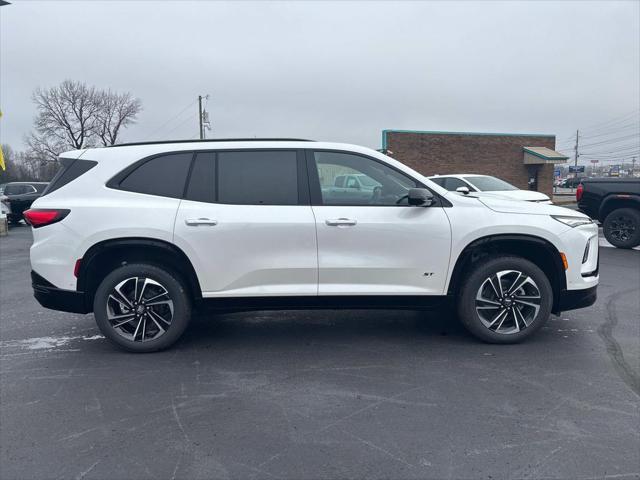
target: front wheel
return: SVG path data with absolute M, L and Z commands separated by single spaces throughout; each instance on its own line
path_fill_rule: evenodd
M 486 342 L 507 344 L 519 342 L 529 337 L 542 327 L 548 320 L 553 303 L 553 293 L 549 280 L 543 271 L 530 261 L 520 257 L 489 258 L 472 268 L 460 291 L 458 299 L 458 314 L 464 326 L 476 337 Z
M 640 211 L 630 208 L 620 208 L 613 211 L 606 216 L 603 225 L 603 233 L 608 242 L 619 248 L 631 248 L 640 245 Z
M 188 325 L 191 315 L 191 301 L 180 277 L 171 272 L 152 265 L 144 264 L 130 264 L 119 267 L 107 275 L 97 289 L 94 300 L 94 315 L 99 328 L 104 335 L 119 346 L 129 351 L 142 353 L 165 349 L 177 341 Z

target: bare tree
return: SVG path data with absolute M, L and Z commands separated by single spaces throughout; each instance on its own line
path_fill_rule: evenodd
M 141 101 L 137 98 L 135 98 L 129 93 L 115 93 L 110 90 L 105 92 L 100 92 L 100 107 L 97 112 L 96 133 L 101 142 L 104 146 L 113 145 L 117 143 L 119 133 L 122 129 L 135 122 L 138 114 L 142 109 Z
M 71 150 L 73 147 L 65 143 L 56 137 L 50 137 L 42 133 L 32 133 L 25 138 L 25 143 L 27 144 L 29 155 L 40 158 L 42 162 L 47 162 L 52 163 L 57 162 L 58 155 L 66 150 Z
M 66 80 L 58 86 L 45 89 L 37 88 L 32 97 L 38 111 L 34 124 L 34 131 L 25 139 L 30 157 L 38 158 L 40 162 L 56 163 L 59 154 L 67 150 L 74 150 L 91 147 L 98 144 L 111 145 L 116 143 L 123 129 L 136 121 L 137 114 L 142 110 L 141 101 L 128 93 L 120 93 L 100 90 L 77 81 Z
M 36 137 L 40 137 L 49 146 L 67 145 L 72 149 L 81 149 L 92 145 L 98 122 L 98 113 L 101 107 L 102 95 L 93 87 L 89 87 L 84 83 L 68 80 L 64 80 L 61 85 L 44 90 L 39 88 L 33 93 L 33 100 L 38 110 L 38 114 L 35 120 Z

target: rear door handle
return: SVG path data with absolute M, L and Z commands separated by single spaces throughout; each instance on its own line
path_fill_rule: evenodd
M 343 218 L 339 218 L 337 219 L 329 219 L 325 220 L 326 225 L 331 226 L 355 226 L 358 222 L 354 219 Z
M 185 219 L 185 224 L 188 226 L 195 226 L 204 225 L 213 226 L 217 225 L 218 222 L 216 220 L 212 220 L 208 218 L 187 218 L 189 219 Z

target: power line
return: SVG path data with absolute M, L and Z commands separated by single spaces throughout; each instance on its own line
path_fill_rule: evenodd
M 146 140 L 150 138 L 165 127 L 167 125 L 171 122 L 175 120 L 185 112 L 192 106 L 195 104 L 196 100 L 195 100 L 191 102 L 176 114 L 175 115 L 171 117 L 146 137 Z M 167 136 L 169 132 L 168 131 Z
M 619 137 L 605 140 L 598 141 L 594 143 L 583 145 L 583 147 L 597 146 L 601 145 L 605 145 L 618 143 L 621 141 L 637 138 L 640 138 L 640 134 L 631 134 L 633 135 L 628 135 L 623 137 Z
M 622 121 L 628 121 L 628 117 L 640 115 L 640 109 L 636 108 L 636 109 L 623 115 L 610 120 L 590 125 L 582 128 L 583 131 L 588 131 L 592 129 L 597 129 L 604 128 L 605 126 L 609 127 Z

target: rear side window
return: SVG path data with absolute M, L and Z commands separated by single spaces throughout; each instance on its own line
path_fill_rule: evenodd
M 229 204 L 274 205 L 298 205 L 298 184 L 297 155 L 295 151 L 244 151 L 242 152 L 219 152 L 217 157 L 218 191 L 218 202 Z
M 119 184 L 117 188 L 128 191 L 166 197 L 177 198 L 182 198 L 186 180 L 193 154 L 189 152 L 187 153 L 180 153 L 163 155 L 151 158 L 138 166 L 125 177 Z
M 198 153 L 196 157 L 190 174 L 189 181 L 185 198 L 189 200 L 212 203 L 216 201 L 215 176 L 215 153 L 211 152 Z
M 44 189 L 43 196 L 60 188 L 76 179 L 88 171 L 98 163 L 90 160 L 77 159 L 60 158 L 61 167 L 46 188 Z

